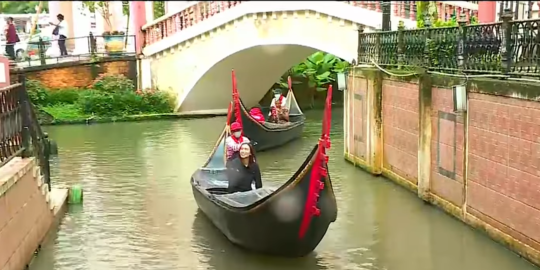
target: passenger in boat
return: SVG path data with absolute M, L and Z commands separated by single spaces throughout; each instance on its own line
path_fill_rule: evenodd
M 271 114 L 268 120 L 270 122 L 280 124 L 284 124 L 289 122 L 289 112 L 288 108 L 284 107 L 282 102 L 278 99 L 275 103 L 275 106 L 271 108 Z
M 255 189 L 262 188 L 261 172 L 255 158 L 255 153 L 252 145 L 248 143 L 241 143 L 238 155 L 233 159 L 228 161 L 226 165 L 227 169 L 228 185 L 228 192 L 231 193 L 249 191 L 253 189 L 252 185 L 254 184 Z
M 269 116 L 271 116 L 273 108 L 276 108 L 276 102 L 278 101 L 282 104 L 286 104 L 287 97 L 283 96 L 281 89 L 274 89 L 274 97 L 271 102 L 270 107 L 270 111 Z
M 247 137 L 243 136 L 242 135 L 242 127 L 240 123 L 236 122 L 232 123 L 230 128 L 232 133 L 231 136 L 227 137 L 225 142 L 226 144 L 226 155 L 228 160 L 233 158 L 235 155 L 239 150 L 242 143 L 249 143 L 250 141 Z
M 258 107 L 252 107 L 249 112 L 250 116 L 258 122 L 260 123 L 264 123 L 265 122 L 265 118 L 263 114 L 261 109 Z

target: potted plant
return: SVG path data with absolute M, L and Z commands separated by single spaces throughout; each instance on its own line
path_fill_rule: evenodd
M 123 31 L 111 30 L 113 26 L 111 21 L 112 19 L 112 13 L 110 3 L 112 2 L 106 1 L 82 1 L 83 5 L 88 8 L 90 12 L 97 13 L 101 15 L 104 21 L 105 25 L 105 30 L 103 34 L 104 45 L 106 50 L 109 55 L 116 55 L 121 54 L 124 50 L 124 46 L 125 34 Z
M 111 55 L 116 55 L 120 54 L 124 51 L 124 47 L 125 33 L 121 31 L 105 31 L 103 34 L 103 38 L 105 42 L 105 48 L 108 54 Z

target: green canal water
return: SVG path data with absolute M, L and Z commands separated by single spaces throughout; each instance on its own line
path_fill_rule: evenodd
M 52 163 L 53 184 L 82 184 L 85 193 L 83 206 L 71 206 L 57 232 L 41 251 L 31 266 L 31 270 L 94 270 L 123 269 L 167 270 L 178 269 L 254 270 L 313 270 L 317 269 L 348 270 L 366 269 L 381 270 L 532 270 L 536 268 L 505 248 L 439 210 L 422 202 L 413 194 L 385 179 L 374 177 L 351 165 L 343 159 L 343 137 L 342 112 L 334 111 L 330 168 L 339 207 L 339 218 L 330 228 L 325 238 L 311 256 L 297 259 L 281 259 L 247 253 L 230 244 L 197 209 L 189 183 L 191 173 L 205 161 L 223 127 L 224 117 L 205 119 L 49 127 L 48 132 L 58 143 L 61 151 Z M 280 149 L 258 154 L 264 182 L 277 184 L 286 181 L 303 161 L 320 134 L 321 111 L 310 111 L 303 138 Z

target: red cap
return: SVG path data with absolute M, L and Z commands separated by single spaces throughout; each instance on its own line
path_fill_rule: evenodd
M 237 122 L 235 122 L 231 124 L 231 131 L 240 131 L 242 128 L 241 124 Z

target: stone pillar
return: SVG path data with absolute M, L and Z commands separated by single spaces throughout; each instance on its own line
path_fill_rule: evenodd
M 74 38 L 74 12 L 73 5 L 71 1 L 49 1 L 49 13 L 51 22 L 57 22 L 56 15 L 60 14 L 64 15 L 64 18 L 68 26 L 68 33 L 67 38 Z M 73 40 L 67 40 L 66 44 L 68 51 L 73 51 L 75 44 Z M 52 32 L 53 28 L 52 26 L 49 32 Z M 48 31 L 48 29 L 47 29 L 43 31 Z M 58 50 L 58 48 L 55 49 Z
M 428 201 L 430 192 L 431 168 L 432 163 L 431 160 L 432 128 L 431 126 L 432 122 L 431 116 L 432 110 L 432 87 L 433 87 L 431 75 L 425 73 L 420 76 L 419 83 L 419 120 L 418 163 L 418 196 L 423 200 Z
M 135 34 L 136 50 L 137 54 L 142 53 L 143 37 L 141 28 L 147 23 L 146 16 L 146 2 L 142 1 L 130 1 L 130 29 L 133 29 L 133 33 Z
M 77 19 L 77 31 L 74 32 L 74 37 L 76 37 L 75 44 L 74 54 L 82 54 L 90 52 L 89 48 L 88 39 L 89 34 L 91 30 L 91 22 L 90 20 L 91 16 L 91 12 L 84 6 L 82 1 L 72 1 L 74 17 L 78 18 Z
M 75 26 L 74 21 L 73 2 L 71 1 L 61 1 L 60 4 L 60 11 L 59 13 L 63 15 L 66 22 L 68 26 L 68 29 L 67 38 L 73 38 L 74 36 L 74 30 Z M 73 51 L 75 46 L 75 41 L 72 39 L 66 41 L 66 46 L 68 51 Z M 52 16 L 56 17 L 56 14 Z
M 479 1 L 478 4 L 478 18 L 480 23 L 492 23 L 496 21 L 496 14 L 497 2 L 495 1 Z
M 109 5 L 111 16 L 112 31 L 125 31 L 127 25 L 124 18 L 122 1 L 109 1 Z
M 54 20 L 59 13 L 61 13 L 61 9 L 60 6 L 62 1 L 48 1 L 48 5 L 49 9 L 50 20 Z
M 148 24 L 154 20 L 154 2 L 152 1 L 145 1 L 145 8 L 146 20 Z

